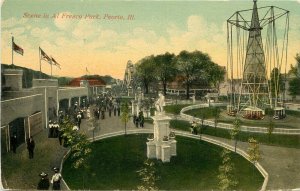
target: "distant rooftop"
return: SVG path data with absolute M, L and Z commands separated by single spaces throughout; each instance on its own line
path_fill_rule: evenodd
M 106 84 L 103 80 L 97 79 L 92 79 L 78 78 L 74 78 L 74 79 L 70 81 L 69 86 L 79 87 L 80 86 L 80 82 L 83 81 L 88 81 L 89 85 L 92 86 L 105 86 Z

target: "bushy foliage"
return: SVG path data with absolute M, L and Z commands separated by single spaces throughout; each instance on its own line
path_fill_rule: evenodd
M 249 158 L 252 163 L 256 163 L 257 161 L 261 159 L 261 157 L 259 149 L 259 145 L 258 141 L 251 137 L 251 139 L 250 137 L 248 141 L 249 145 L 248 152 Z
M 146 159 L 144 162 L 144 166 L 139 170 L 137 171 L 138 175 L 139 176 L 141 180 L 141 184 L 137 187 L 138 190 L 143 191 L 151 191 L 158 190 L 157 186 L 156 185 L 156 181 L 160 179 L 159 178 L 156 174 L 156 172 L 155 163 L 149 159 Z
M 91 149 L 90 144 L 86 135 L 75 130 L 73 130 L 73 123 L 67 118 L 65 118 L 60 126 L 63 133 L 63 137 L 66 142 L 64 143 L 71 148 L 71 154 L 70 156 L 73 160 L 73 167 L 76 168 L 84 167 L 88 158 L 89 154 L 91 153 Z
M 227 149 L 223 149 L 223 150 L 221 153 L 222 160 L 222 164 L 219 167 L 219 173 L 218 177 L 219 181 L 219 186 L 220 190 L 228 190 L 234 188 L 236 185 L 237 187 L 238 182 L 235 177 L 234 178 L 233 172 L 235 168 L 234 163 L 232 163 L 230 155 L 230 151 Z

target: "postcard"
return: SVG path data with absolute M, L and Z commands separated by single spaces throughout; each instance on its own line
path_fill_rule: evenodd
M 300 88 L 300 0 L 283 1 L 251 0 L 232 1 L 228 0 L 155 1 L 85 0 L 3 0 L 1 8 L 1 174 L 0 189 L 37 190 L 189 190 L 257 190 L 300 189 Z

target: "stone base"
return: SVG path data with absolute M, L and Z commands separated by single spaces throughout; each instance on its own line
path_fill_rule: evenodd
M 156 146 L 154 142 L 155 141 L 150 141 L 146 143 L 147 145 L 147 157 L 151 159 L 156 158 Z
M 162 145 L 161 148 L 161 158 L 162 162 L 170 162 L 171 153 L 170 150 L 171 150 L 169 145 Z
M 171 148 L 170 146 L 171 150 L 170 153 L 171 151 L 171 156 L 176 156 L 177 154 L 177 146 L 176 148 L 177 141 L 175 139 L 172 139 L 170 140 L 171 144 L 170 143 Z
M 176 140 L 172 140 L 160 142 L 158 142 L 154 140 L 151 140 L 146 143 L 147 145 L 147 157 L 151 159 L 155 159 L 154 158 L 162 160 L 162 162 L 170 162 L 170 160 L 171 156 L 175 156 L 177 155 L 176 150 L 176 145 L 177 141 Z
M 147 157 L 150 158 L 154 158 L 162 160 L 162 162 L 170 162 L 171 155 L 172 156 L 176 156 L 176 145 L 177 141 L 173 138 L 170 138 L 169 135 L 170 135 L 169 122 L 171 119 L 170 117 L 166 116 L 164 112 L 157 112 L 155 116 L 153 118 L 152 116 L 154 127 L 154 135 L 153 140 L 149 140 L 149 142 L 147 142 Z

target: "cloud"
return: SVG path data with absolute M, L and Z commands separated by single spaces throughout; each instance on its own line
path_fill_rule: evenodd
M 92 20 L 80 20 L 75 26 L 72 32 L 72 34 L 75 38 L 80 39 L 90 39 L 94 37 L 98 34 L 101 29 L 101 27 L 96 21 Z
M 15 17 L 11 17 L 11 18 L 4 20 L 1 21 L 1 26 L 2 30 L 5 29 L 11 28 L 13 27 L 20 26 L 24 27 L 28 20 L 29 19 L 20 18 L 22 19 L 16 19 Z
M 59 13 L 59 17 L 54 19 L 54 23 L 57 28 L 61 30 L 69 30 L 73 27 L 76 20 L 74 19 L 67 19 L 62 17 L 62 15 L 72 15 L 72 13 L 70 12 L 61 12 L 63 13 Z
M 48 35 L 52 32 L 48 29 L 50 28 L 42 28 L 42 29 L 37 27 L 35 28 L 33 28 L 30 32 L 30 34 L 34 37 L 41 37 L 45 35 L 46 34 Z

